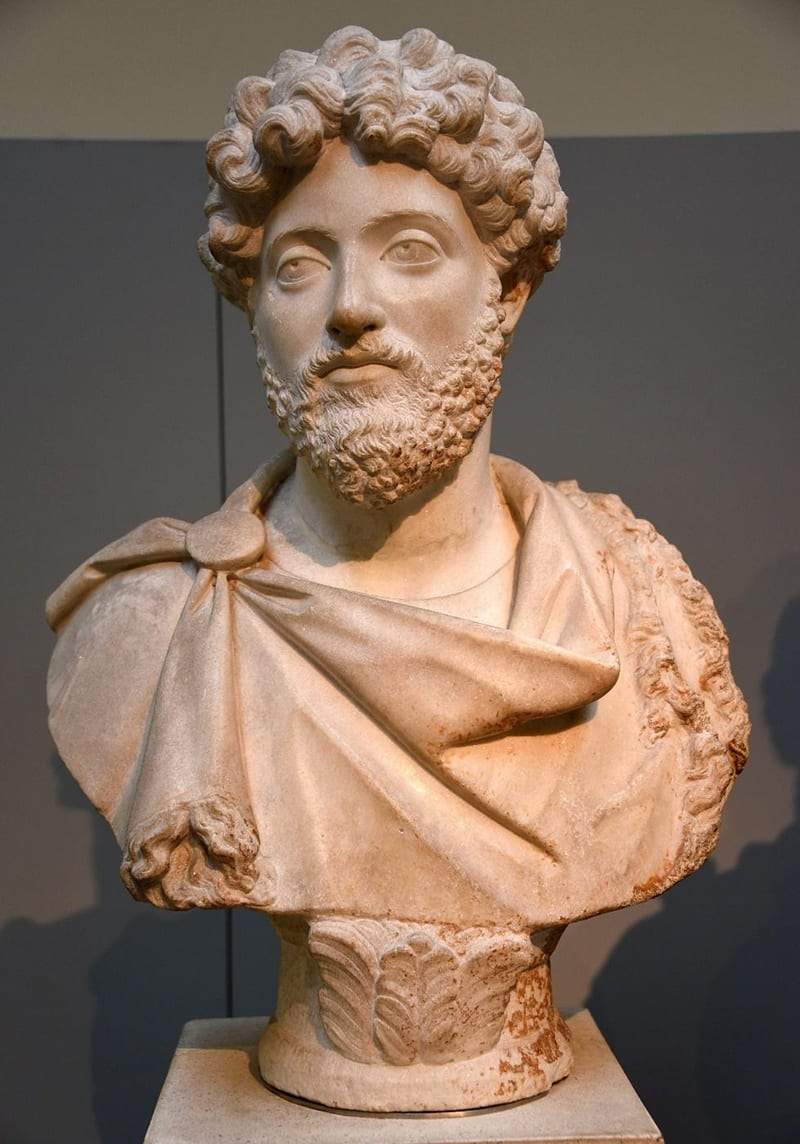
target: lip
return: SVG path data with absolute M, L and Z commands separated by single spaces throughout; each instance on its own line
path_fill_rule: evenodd
M 326 381 L 336 384 L 353 384 L 374 382 L 379 380 L 389 372 L 393 372 L 394 368 L 378 358 L 347 363 L 336 364 L 323 375 Z
M 363 353 L 356 353 L 351 355 L 344 354 L 331 360 L 326 369 L 322 372 L 322 376 L 326 376 L 334 371 L 346 369 L 355 369 L 371 365 L 378 365 L 389 366 L 384 358 L 378 355 L 374 355 Z

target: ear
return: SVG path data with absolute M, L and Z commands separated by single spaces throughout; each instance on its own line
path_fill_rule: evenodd
M 500 330 L 505 337 L 509 338 L 513 332 L 531 292 L 532 283 L 527 276 L 510 275 L 501 279 L 502 290 L 501 303 L 505 315 L 500 324 Z

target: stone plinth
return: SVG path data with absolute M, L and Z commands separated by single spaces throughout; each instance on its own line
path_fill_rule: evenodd
M 575 1061 L 572 1073 L 543 1097 L 516 1105 L 468 1114 L 450 1114 L 442 1117 L 386 1116 L 331 1112 L 291 1102 L 266 1089 L 258 1074 L 257 1045 L 265 1025 L 264 1017 L 191 1021 L 185 1026 L 144 1144 L 197 1144 L 201 1141 L 222 1144 L 357 1144 L 367 1140 L 387 1144 L 616 1144 L 663 1144 L 663 1139 L 586 1009 L 569 1019 Z

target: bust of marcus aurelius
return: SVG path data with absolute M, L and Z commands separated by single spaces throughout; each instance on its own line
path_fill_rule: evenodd
M 549 957 L 568 922 L 649 898 L 696 869 L 714 847 L 722 805 L 746 755 L 748 716 L 729 670 L 726 635 L 709 596 L 672 546 L 612 495 L 582 492 L 572 481 L 547 484 L 519 463 L 490 453 L 491 417 L 513 331 L 530 297 L 558 262 L 567 204 L 541 122 L 512 82 L 421 29 L 385 43 L 359 27 L 332 34 L 317 52 L 284 51 L 266 75 L 242 79 L 207 150 L 210 184 L 200 256 L 222 294 L 242 310 L 251 328 L 268 402 L 289 443 L 218 508 L 196 523 L 158 517 L 97 552 L 51 596 L 47 616 L 58 636 L 49 678 L 51 725 L 59 752 L 120 840 L 123 880 L 134 897 L 168 909 L 244 906 L 269 914 L 283 940 L 279 1006 L 259 1045 L 261 1074 L 278 1089 L 334 1107 L 391 1111 L 445 1110 L 509 1102 L 544 1091 L 571 1067 L 568 1035 L 550 994 Z

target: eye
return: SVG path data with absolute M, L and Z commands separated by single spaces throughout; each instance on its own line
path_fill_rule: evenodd
M 286 256 L 278 266 L 276 276 L 278 281 L 284 285 L 293 285 L 304 281 L 315 276 L 328 269 L 328 264 L 318 257 L 304 253 Z
M 441 253 L 434 241 L 418 237 L 405 236 L 395 241 L 386 251 L 382 257 L 384 261 L 392 262 L 398 265 L 410 267 L 430 265 L 439 260 Z

